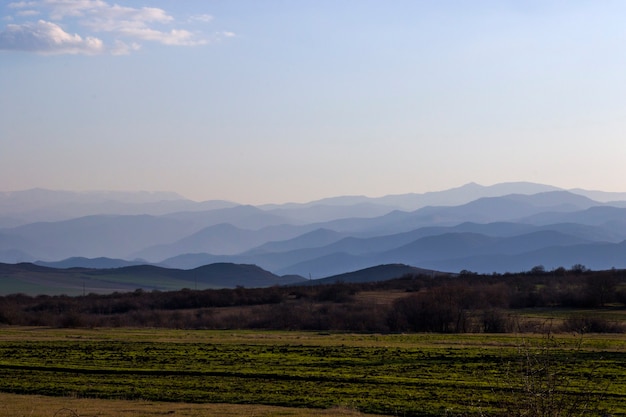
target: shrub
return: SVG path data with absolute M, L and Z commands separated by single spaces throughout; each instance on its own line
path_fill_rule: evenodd
M 561 331 L 581 333 L 623 333 L 625 329 L 620 323 L 597 317 L 588 317 L 580 315 L 572 315 L 565 319 L 561 327 Z
M 518 360 L 508 364 L 504 383 L 502 407 L 505 411 L 501 416 L 514 417 L 530 416 L 537 417 L 566 417 L 605 416 L 607 411 L 601 409 L 602 400 L 607 387 L 595 382 L 594 370 L 580 370 L 580 377 L 575 385 L 564 370 L 568 367 L 575 369 L 581 365 L 576 362 L 576 357 L 581 353 L 582 337 L 573 352 L 560 344 L 551 333 L 547 333 L 539 343 L 534 344 L 525 340 L 518 346 Z

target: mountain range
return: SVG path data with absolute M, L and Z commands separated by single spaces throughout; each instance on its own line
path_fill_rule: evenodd
M 211 264 L 234 264 L 255 265 L 276 276 L 296 276 L 319 279 L 386 264 L 399 264 L 446 272 L 469 270 L 483 273 L 524 271 L 541 264 L 547 270 L 581 264 L 593 269 L 626 268 L 626 194 L 575 189 L 565 190 L 547 185 L 528 183 L 507 183 L 485 186 L 471 183 L 464 186 L 444 191 L 379 197 L 341 196 L 305 203 L 273 204 L 254 206 L 225 201 L 193 202 L 173 193 L 76 192 L 37 190 L 0 193 L 0 262 L 11 264 L 30 262 L 53 268 L 122 268 L 150 265 L 179 270 L 191 270 Z M 224 281 L 225 286 L 240 285 L 233 281 Z

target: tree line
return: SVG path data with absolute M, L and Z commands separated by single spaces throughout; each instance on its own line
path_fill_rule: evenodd
M 573 309 L 574 313 L 568 315 L 559 325 L 562 331 L 623 332 L 626 328 L 620 321 L 611 321 L 594 314 L 575 314 L 576 309 L 623 309 L 626 304 L 626 270 L 592 271 L 579 264 L 569 269 L 559 268 L 549 271 L 539 265 L 524 273 L 482 274 L 465 271 L 453 276 L 408 275 L 387 281 L 367 283 L 350 283 L 340 282 L 333 284 L 209 290 L 151 291 L 118 292 L 106 295 L 92 294 L 77 297 L 15 294 L 0 297 L 0 325 L 13 325 L 69 327 L 152 327 L 198 329 L 259 329 L 384 332 L 441 332 L 445 333 L 535 331 L 543 324 L 539 320 L 521 319 L 516 310 L 534 308 Z

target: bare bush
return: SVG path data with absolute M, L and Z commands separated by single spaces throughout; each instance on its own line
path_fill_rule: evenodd
M 591 317 L 580 315 L 573 315 L 564 320 L 560 330 L 567 332 L 586 333 L 622 333 L 625 331 L 624 326 L 620 323 L 602 318 L 596 317 Z
M 595 372 L 588 362 L 582 364 L 579 359 L 583 339 L 580 338 L 574 350 L 565 348 L 551 333 L 547 333 L 539 343 L 533 343 L 527 340 L 522 341 L 517 349 L 518 355 L 516 360 L 508 363 L 501 391 L 503 401 L 498 405 L 506 411 L 498 415 L 510 417 L 563 417 L 604 416 L 609 415 L 601 407 L 603 397 L 607 390 L 607 386 L 600 383 Z

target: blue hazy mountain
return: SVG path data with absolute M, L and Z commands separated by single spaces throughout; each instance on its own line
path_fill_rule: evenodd
M 194 231 L 193 226 L 177 220 L 146 215 L 119 216 L 115 215 L 97 215 L 56 222 L 39 222 L 0 231 L 2 235 L 11 237 L 15 246 L 10 249 L 19 249 L 34 256 L 40 260 L 58 260 L 76 256 L 88 257 L 93 258 L 103 256 L 117 258 L 126 258 L 131 254 L 149 245 L 160 242 L 165 242 L 184 237 Z M 21 246 L 20 242 L 29 242 L 26 247 Z M 8 242 L 3 245 L 8 248 Z
M 528 223 L 542 225 L 551 224 L 559 222 L 564 222 L 588 225 L 603 225 L 612 224 L 621 227 L 626 223 L 626 208 L 615 207 L 611 206 L 597 206 L 582 210 L 566 213 L 552 212 L 544 212 L 531 215 L 520 220 Z
M 405 233 L 369 238 L 347 237 L 327 245 L 289 250 L 287 243 L 293 240 L 263 245 L 264 250 L 252 250 L 240 255 L 230 256 L 218 256 L 200 253 L 180 255 L 163 261 L 163 265 L 180 268 L 192 268 L 208 263 L 222 261 L 253 263 L 280 273 L 297 273 L 305 275 L 314 269 L 320 273 L 320 268 L 309 266 L 317 263 L 326 264 L 329 256 L 334 255 L 336 259 L 349 259 L 348 265 L 355 265 L 355 257 L 362 257 L 363 262 L 406 262 L 414 264 L 420 261 L 417 256 L 435 255 L 436 259 L 449 257 L 460 252 L 465 255 L 479 253 L 478 250 L 514 253 L 554 245 L 570 245 L 596 241 L 617 243 L 625 239 L 613 230 L 597 226 L 590 226 L 574 224 L 558 224 L 547 226 L 539 226 L 511 223 L 492 223 L 486 224 L 464 223 L 453 227 L 435 227 L 421 228 Z M 344 268 L 346 264 L 335 262 L 333 268 Z M 309 265 L 300 270 L 298 264 Z M 493 244 L 477 245 L 482 241 Z
M 576 245 L 592 243 L 590 241 L 553 231 L 539 231 L 522 235 L 509 237 L 496 237 L 475 233 L 448 233 L 423 237 L 405 245 L 386 251 L 375 251 L 365 254 L 356 254 L 343 251 L 322 254 L 305 260 L 302 256 L 294 263 L 276 269 L 278 274 L 297 274 L 305 276 L 310 273 L 316 277 L 332 275 L 373 265 L 400 263 L 448 272 L 457 272 L 468 267 L 459 267 L 458 263 L 445 262 L 459 258 L 466 260 L 479 259 L 485 255 L 504 256 L 526 253 L 557 246 L 564 248 Z M 481 270 L 500 271 L 487 264 L 483 265 L 472 262 L 473 267 Z M 259 259 L 259 264 L 263 266 L 263 260 Z
M 136 253 L 132 256 L 154 261 L 158 261 L 184 253 L 211 253 L 219 255 L 231 255 L 243 252 L 270 241 L 283 240 L 298 236 L 307 231 L 310 227 L 304 226 L 282 225 L 268 226 L 258 230 L 241 229 L 229 223 L 223 223 L 206 227 L 173 243 L 151 246 Z
M 59 261 L 50 262 L 40 261 L 32 262 L 37 265 L 52 268 L 63 269 L 74 268 L 103 269 L 120 268 L 129 266 L 144 265 L 148 262 L 141 260 L 129 261 L 121 259 L 115 259 L 103 257 L 96 258 L 72 257 Z
M 58 221 L 100 214 L 137 215 L 141 214 L 158 215 L 180 211 L 191 210 L 198 211 L 230 207 L 238 205 L 232 202 L 216 200 L 197 203 L 187 199 L 175 193 L 167 192 L 135 192 L 101 191 L 76 192 L 39 189 L 32 189 L 23 191 L 7 192 L 0 192 L 0 227 L 13 227 L 25 224 L 42 221 Z
M 340 240 L 345 236 L 345 234 L 322 228 L 319 228 L 314 230 L 297 236 L 288 240 L 276 241 L 278 240 L 269 241 L 243 254 L 245 255 L 249 255 L 288 251 L 319 247 L 331 244 Z
M 35 217 L 51 219 L 71 215 L 70 206 L 75 205 L 77 211 L 94 210 L 90 215 L 55 221 L 40 221 L 9 227 L 0 227 L 0 261 L 12 263 L 37 260 L 59 266 L 83 264 L 96 269 L 100 258 L 102 265 L 134 263 L 136 258 L 171 268 L 191 269 L 214 263 L 252 264 L 279 275 L 296 274 L 318 278 L 384 264 L 401 264 L 453 272 L 463 269 L 482 271 L 512 271 L 540 264 L 570 267 L 569 260 L 589 266 L 622 267 L 623 261 L 608 254 L 617 253 L 626 237 L 626 202 L 617 200 L 626 194 L 593 192 L 574 192 L 533 183 L 506 183 L 487 187 L 471 184 L 442 192 L 378 197 L 341 196 L 308 203 L 253 206 L 220 201 L 194 203 L 174 194 L 60 193 L 43 190 L 0 194 L 0 220 L 9 223 Z M 589 195 L 597 195 L 602 201 L 590 199 Z M 598 248 L 606 249 L 604 256 Z
M 618 243 L 593 243 L 577 245 L 555 246 L 518 254 L 503 255 L 499 254 L 488 254 L 425 262 L 425 267 L 437 269 L 443 268 L 455 271 L 465 269 L 482 273 L 497 272 L 501 273 L 510 272 L 527 271 L 538 265 L 544 266 L 547 271 L 562 267 L 568 268 L 576 264 L 581 264 L 593 270 L 602 270 L 614 268 L 621 269 L 626 269 L 626 241 Z

